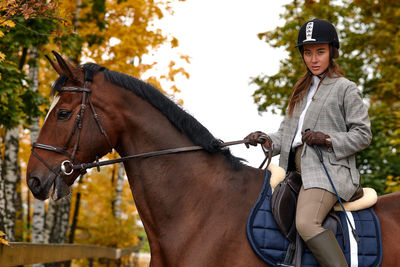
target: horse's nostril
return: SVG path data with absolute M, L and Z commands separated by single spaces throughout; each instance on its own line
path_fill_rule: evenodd
M 35 177 L 30 177 L 30 179 L 28 181 L 28 185 L 32 192 L 33 193 L 35 194 L 39 192 L 40 190 L 41 183 L 39 178 Z

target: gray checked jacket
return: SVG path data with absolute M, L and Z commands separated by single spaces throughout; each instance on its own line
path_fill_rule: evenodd
M 325 147 L 320 147 L 325 165 L 341 198 L 347 201 L 351 198 L 360 182 L 360 174 L 356 167 L 355 153 L 369 146 L 372 136 L 367 108 L 362 99 L 361 93 L 354 83 L 343 77 L 336 78 L 324 77 L 305 115 L 302 132 L 306 129 L 323 132 L 331 137 L 333 150 Z M 269 134 L 274 144 L 274 155 L 280 154 L 279 165 L 287 171 L 288 161 L 292 142 L 294 138 L 301 112 L 305 108 L 306 96 L 296 106 L 292 116 L 286 115 L 277 132 Z M 322 188 L 334 193 L 326 174 L 313 148 L 305 144 L 301 156 L 302 181 L 305 189 L 312 188 Z

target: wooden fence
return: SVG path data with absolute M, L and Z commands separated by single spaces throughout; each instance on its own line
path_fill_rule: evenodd
M 92 259 L 103 258 L 117 261 L 124 257 L 130 257 L 137 253 L 138 247 L 132 247 L 119 249 L 89 245 L 67 244 L 41 244 L 17 242 L 12 242 L 8 245 L 0 245 L 0 266 L 3 267 L 25 265 L 39 263 L 62 262 L 74 259 Z

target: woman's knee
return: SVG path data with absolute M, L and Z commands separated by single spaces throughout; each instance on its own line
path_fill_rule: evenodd
M 320 225 L 319 225 L 314 221 L 310 218 L 301 216 L 297 216 L 299 217 L 296 217 L 296 227 L 297 231 L 302 238 L 306 241 L 320 232 Z
M 303 232 L 307 231 L 307 229 L 311 223 L 307 218 L 304 218 L 300 216 L 299 216 L 297 217 L 296 218 L 296 227 L 297 231 L 300 235 L 301 237 Z

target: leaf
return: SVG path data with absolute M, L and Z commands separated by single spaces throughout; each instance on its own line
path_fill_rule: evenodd
M 6 236 L 6 234 L 0 230 L 0 244 L 7 245 L 9 245 L 9 242 L 2 237 Z

